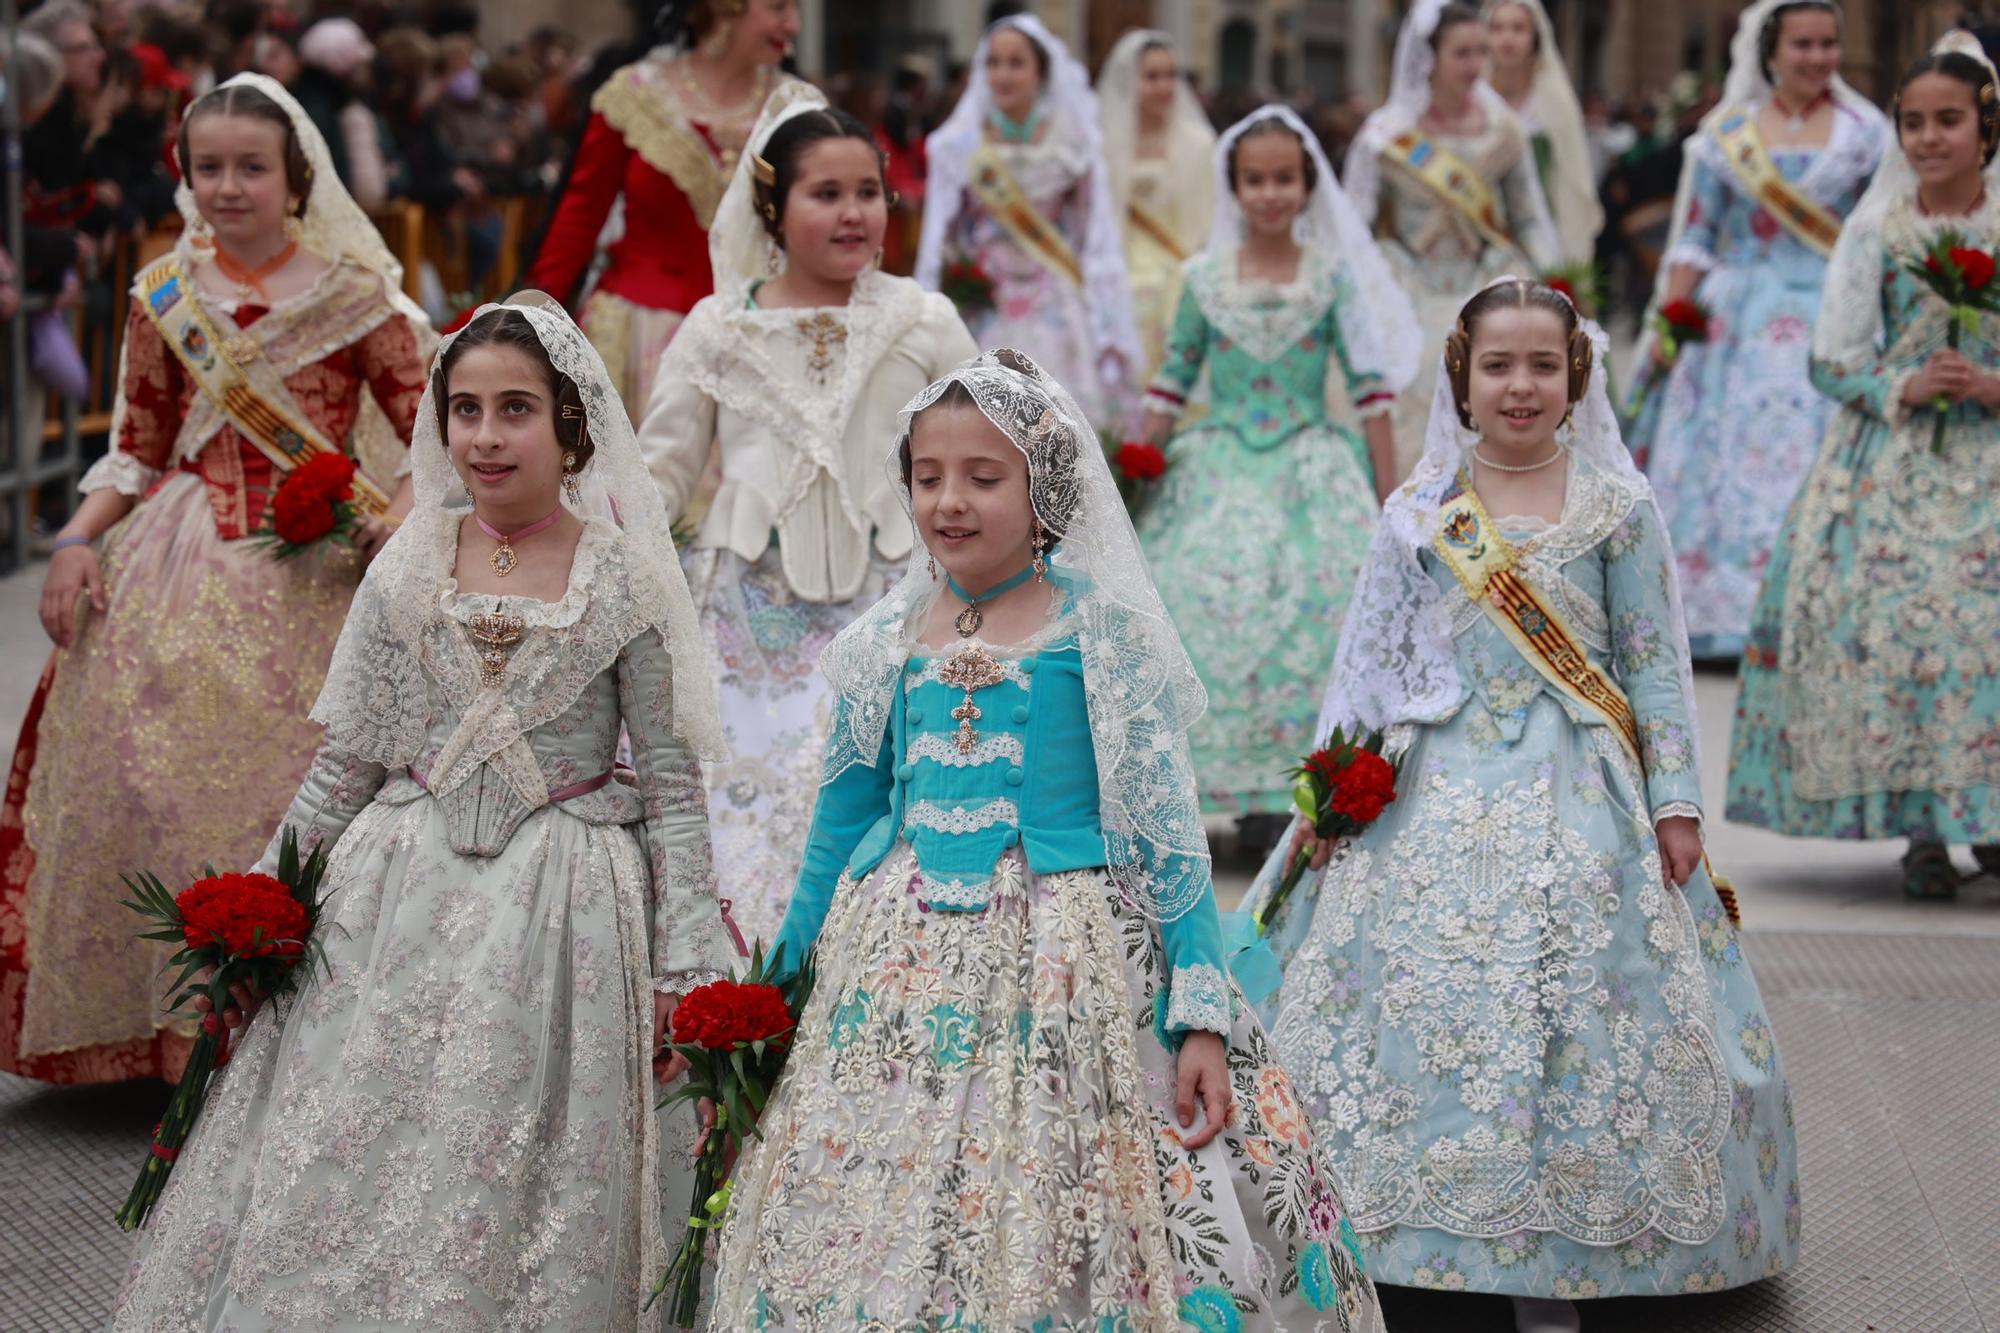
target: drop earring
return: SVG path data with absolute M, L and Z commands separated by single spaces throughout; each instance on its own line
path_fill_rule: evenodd
M 583 409 L 575 403 L 564 403 L 560 411 L 560 418 L 566 420 L 584 419 L 584 424 L 580 429 L 576 447 L 564 450 L 563 474 L 561 483 L 564 495 L 572 509 L 579 509 L 581 505 L 580 480 L 579 476 L 581 451 L 588 438 L 588 422 Z
M 938 570 L 934 555 L 927 552 L 927 561 L 930 576 L 935 580 Z
M 1039 521 L 1037 521 L 1032 541 L 1033 557 L 1032 565 L 1036 584 L 1046 583 L 1047 564 L 1044 558 L 1044 550 L 1046 543 L 1046 534 Z

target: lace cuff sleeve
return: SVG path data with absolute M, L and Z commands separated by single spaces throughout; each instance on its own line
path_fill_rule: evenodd
M 1232 1025 L 1232 1003 L 1229 985 L 1222 969 L 1214 965 L 1203 963 L 1174 967 L 1171 976 L 1169 1001 L 1164 1024 L 1168 1031 L 1177 1034 L 1193 1031 L 1212 1032 L 1227 1039 Z
M 144 496 L 163 474 L 159 469 L 148 466 L 134 455 L 114 449 L 103 456 L 86 471 L 79 484 L 79 490 L 85 494 L 105 489 L 117 490 L 120 494 L 136 498 Z

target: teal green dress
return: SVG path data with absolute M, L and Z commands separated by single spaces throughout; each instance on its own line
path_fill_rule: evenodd
M 1899 402 L 1908 381 L 1946 340 L 1944 303 L 1902 267 L 1945 224 L 1969 234 L 1968 246 L 2000 249 L 2000 200 L 1970 218 L 1924 223 L 1905 202 L 1885 219 L 1879 281 L 1866 286 L 1881 306 L 1878 345 L 1849 364 L 1814 357 L 1812 383 L 1842 406 L 1776 541 L 1743 656 L 1726 805 L 1728 818 L 1796 836 L 2000 843 L 2000 680 L 1993 663 L 2000 618 L 2000 421 L 1974 402 L 1952 408 L 1944 452 L 1932 452 L 1937 414 Z M 2000 369 L 2000 320 L 1985 315 L 1960 340 L 1961 354 L 1990 373 Z M 1830 287 L 1822 321 L 1857 318 Z
M 1210 410 L 1188 415 L 1167 447 L 1168 473 L 1140 515 L 1137 531 L 1162 598 L 1209 693 L 1209 710 L 1188 734 L 1205 812 L 1225 814 L 1276 813 L 1290 808 L 1288 773 L 1312 747 L 1322 690 L 1353 583 L 1374 532 L 1377 508 L 1372 469 L 1360 436 L 1331 420 L 1326 403 L 1330 362 L 1340 362 L 1349 398 L 1364 415 L 1392 410 L 1393 400 L 1381 379 L 1355 370 L 1341 336 L 1337 312 L 1356 290 L 1344 263 L 1308 248 L 1291 283 L 1240 280 L 1235 253 L 1198 255 L 1185 266 L 1186 283 L 1161 368 L 1147 394 L 1148 407 L 1180 415 L 1206 368 Z

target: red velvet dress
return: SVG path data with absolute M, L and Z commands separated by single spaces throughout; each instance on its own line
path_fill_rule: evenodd
M 188 1042 L 163 1015 L 161 966 L 171 947 L 137 940 L 141 919 L 121 906 L 120 875 L 150 869 L 174 889 L 210 864 L 227 871 L 250 867 L 276 829 L 318 743 L 319 728 L 307 720 L 361 569 L 353 552 L 326 548 L 280 564 L 247 537 L 266 527 L 272 465 L 226 421 L 216 426 L 207 402 L 135 300 L 130 314 L 113 453 L 91 470 L 85 489 L 112 488 L 143 498 L 99 543 L 107 611 L 82 606 L 75 644 L 52 655 L 23 725 L 0 814 L 0 1069 L 59 1083 L 178 1075 Z M 306 294 L 270 308 L 240 305 L 232 317 L 282 375 L 295 404 L 329 440 L 348 441 L 369 393 L 407 446 L 426 375 L 415 331 L 389 304 L 378 275 L 342 262 Z
M 713 289 L 706 232 L 764 98 L 756 97 L 725 119 L 694 120 L 685 108 L 682 77 L 670 62 L 649 57 L 619 70 L 592 99 L 592 112 L 569 182 L 523 285 L 565 297 L 575 289 L 596 256 L 600 236 L 615 202 L 624 198 L 623 233 L 606 251 L 606 265 L 578 321 L 602 356 L 635 425 L 643 416 L 656 361 L 687 312 Z

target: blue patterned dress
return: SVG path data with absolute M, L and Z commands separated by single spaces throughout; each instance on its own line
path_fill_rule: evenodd
M 1403 753 L 1397 802 L 1276 915 L 1271 939 L 1285 968 L 1273 1038 L 1333 1159 L 1373 1276 L 1391 1284 L 1572 1299 L 1714 1290 L 1757 1280 L 1793 1264 L 1800 1229 L 1792 1107 L 1769 1022 L 1738 938 L 1703 870 L 1679 890 L 1664 886 L 1654 822 L 1700 811 L 1691 719 L 1683 710 L 1659 522 L 1631 484 L 1576 463 L 1562 521 L 1499 520 L 1526 557 L 1526 575 L 1567 617 L 1590 657 L 1621 683 L 1639 720 L 1646 755 L 1643 773 L 1612 731 L 1551 687 L 1427 551 L 1420 557 L 1445 594 L 1464 697 L 1445 720 L 1393 728 L 1388 746 Z M 1280 873 L 1281 849 L 1253 885 L 1247 906 L 1259 906 Z
M 1211 408 L 1169 441 L 1167 477 L 1139 515 L 1138 532 L 1162 598 L 1209 693 L 1209 709 L 1188 733 L 1205 812 L 1235 814 L 1285 812 L 1291 803 L 1288 772 L 1312 746 L 1320 696 L 1353 583 L 1375 527 L 1377 506 L 1372 467 L 1360 437 L 1327 415 L 1327 378 L 1334 361 L 1343 368 L 1348 396 L 1365 413 L 1390 411 L 1394 401 L 1379 378 L 1353 368 L 1340 332 L 1339 309 L 1356 298 L 1347 268 L 1318 250 L 1305 250 L 1292 283 L 1240 280 L 1236 253 L 1197 255 L 1185 267 L 1186 284 L 1162 366 L 1147 394 L 1147 407 L 1178 415 L 1206 366 Z
M 1879 279 L 1866 296 L 1881 303 L 1881 341 L 1874 360 L 1813 361 L 1813 383 L 1842 406 L 1778 539 L 1742 662 L 1742 690 L 1732 744 L 1727 817 L 1793 835 L 1855 839 L 1910 838 L 1976 844 L 2000 843 L 2000 678 L 1993 663 L 2000 613 L 2000 422 L 1974 402 L 1953 409 L 1944 453 L 1932 453 L 1936 414 L 1900 403 L 1906 382 L 1946 340 L 1944 303 L 1902 268 L 1947 225 L 1989 251 L 2000 247 L 2000 201 L 1990 200 L 1974 218 L 1926 222 L 1905 202 L 1885 222 Z M 1986 315 L 1961 341 L 1960 353 L 1989 372 L 2000 371 L 2000 321 Z M 1822 320 L 1854 318 L 1830 294 Z
M 1682 239 L 1662 264 L 1690 264 L 1706 271 L 1694 295 L 1712 315 L 1709 342 L 1686 345 L 1664 383 L 1653 388 L 1627 433 L 1669 522 L 1694 656 L 1733 658 L 1741 652 L 1754 603 L 1780 522 L 1818 447 L 1833 408 L 1809 382 L 1808 355 L 1827 259 L 1783 227 L 1769 209 L 1749 196 L 1712 135 L 1703 131 L 1686 145 L 1694 180 Z M 1843 107 L 1824 149 L 1780 150 L 1771 156 L 1780 173 L 1837 215 L 1850 213 L 1877 167 L 1887 139 L 1883 119 L 1865 120 Z

